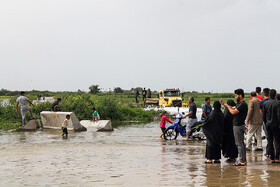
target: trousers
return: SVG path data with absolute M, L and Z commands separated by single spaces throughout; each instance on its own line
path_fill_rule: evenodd
M 26 112 L 29 112 L 32 118 L 33 114 L 32 116 L 32 111 L 31 107 L 27 106 L 23 106 L 25 107 L 21 107 L 21 111 L 22 121 L 23 124 L 26 124 Z
M 235 141 L 237 148 L 238 149 L 239 161 L 243 163 L 246 162 L 246 146 L 244 140 L 245 128 L 245 124 L 241 126 L 233 126 L 233 129 Z
M 250 149 L 252 145 L 252 140 L 254 134 L 257 140 L 257 148 L 262 149 L 262 139 L 261 135 L 262 131 L 262 124 L 250 124 L 249 126 L 247 140 L 247 148 L 249 148 Z
M 280 134 L 279 125 L 277 124 L 266 124 L 267 134 L 268 135 L 267 139 L 268 143 L 267 148 L 268 148 L 267 153 L 269 155 L 271 160 L 275 160 L 273 159 L 279 160 L 280 150 Z

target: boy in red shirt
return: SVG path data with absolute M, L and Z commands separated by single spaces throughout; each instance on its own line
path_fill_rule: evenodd
M 161 115 L 161 120 L 160 127 L 162 131 L 162 134 L 160 136 L 161 139 L 166 129 L 165 124 L 166 126 L 166 121 L 170 123 L 171 124 L 172 124 L 174 123 L 167 118 L 167 113 L 168 112 L 164 111 L 163 112 Z

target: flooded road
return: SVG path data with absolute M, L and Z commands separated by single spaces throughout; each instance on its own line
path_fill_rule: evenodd
M 180 136 L 177 141 L 172 141 L 168 142 L 159 138 L 160 132 L 159 124 L 155 123 L 144 125 L 121 126 L 117 128 L 112 132 L 80 132 L 76 133 L 69 131 L 69 139 L 61 139 L 60 131 L 52 130 L 45 130 L 34 132 L 12 132 L 0 131 L 0 186 L 115 186 L 229 186 L 279 186 L 280 182 L 279 174 L 280 172 L 280 165 L 272 165 L 262 156 L 263 152 L 254 152 L 247 154 L 248 162 L 248 166 L 237 168 L 225 163 L 223 158 L 221 164 L 205 165 L 204 163 L 205 141 L 193 141 L 187 142 Z

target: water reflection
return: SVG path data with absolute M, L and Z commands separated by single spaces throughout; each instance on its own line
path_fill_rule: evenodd
M 45 130 L 34 132 L 13 132 L 1 131 L 0 136 L 0 163 L 1 167 L 0 174 L 0 186 L 16 186 L 23 185 L 30 186 L 39 184 L 42 186 L 46 185 L 71 186 L 77 184 L 85 186 L 102 186 L 106 185 L 127 186 L 227 186 L 263 186 L 278 185 L 280 181 L 278 176 L 280 165 L 272 165 L 264 158 L 262 152 L 256 152 L 248 153 L 247 158 L 249 163 L 247 167 L 234 167 L 230 164 L 226 163 L 223 158 L 221 164 L 204 165 L 205 142 L 196 140 L 187 142 L 181 137 L 174 141 L 166 141 L 159 138 L 160 132 L 159 125 L 154 123 L 146 125 L 140 124 L 128 126 L 120 126 L 112 132 L 73 132 L 69 131 L 68 139 L 62 139 L 60 130 Z

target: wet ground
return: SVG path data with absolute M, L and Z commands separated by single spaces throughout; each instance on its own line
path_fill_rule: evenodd
M 204 163 L 205 141 L 195 141 L 186 142 L 181 136 L 177 140 L 168 142 L 159 138 L 160 132 L 159 125 L 155 123 L 144 125 L 121 126 L 117 128 L 112 132 L 80 132 L 78 133 L 70 132 L 68 139 L 61 139 L 60 131 L 46 130 L 34 132 L 8 132 L 0 131 L 0 186 L 112 186 L 279 186 L 280 182 L 280 164 L 274 165 L 270 164 L 263 156 L 263 152 L 253 152 L 247 155 L 249 163 L 247 167 L 241 167 L 237 168 L 225 163 L 223 158 L 221 164 L 205 165 Z

